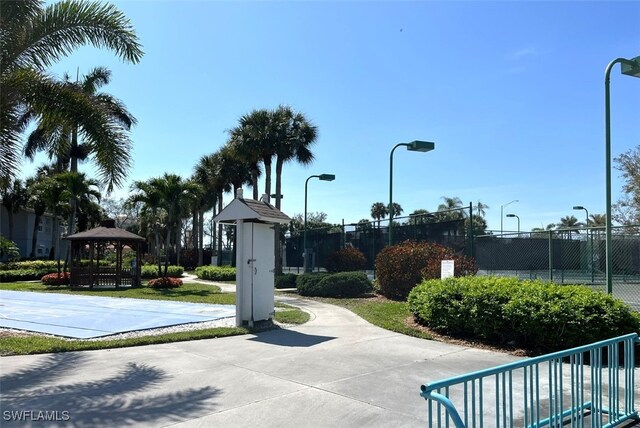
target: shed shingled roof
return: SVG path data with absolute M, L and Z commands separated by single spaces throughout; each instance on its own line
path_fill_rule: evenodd
M 272 205 L 265 202 L 260 201 L 252 199 L 240 199 L 243 203 L 261 216 L 265 217 L 281 219 L 286 220 L 291 220 L 288 216 L 278 209 Z
M 65 239 L 73 240 L 115 241 L 118 240 L 125 241 L 145 241 L 145 238 L 130 232 L 124 229 L 118 228 L 99 227 L 67 236 Z

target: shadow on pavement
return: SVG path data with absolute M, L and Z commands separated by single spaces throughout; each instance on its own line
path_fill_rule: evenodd
M 85 355 L 77 353 L 55 354 L 27 368 L 0 377 L 2 404 L 2 426 L 27 426 L 34 423 L 47 425 L 43 420 L 32 419 L 42 412 L 48 412 L 58 418 L 57 423 L 68 424 L 75 427 L 124 426 L 159 420 L 176 422 L 205 415 L 213 410 L 212 398 L 219 394 L 221 390 L 211 387 L 191 388 L 167 392 L 166 382 L 171 378 L 164 371 L 142 363 L 129 363 L 113 376 L 100 379 L 100 368 L 92 372 L 96 379 L 82 379 L 72 383 L 64 383 L 63 376 L 73 376 L 74 369 L 88 362 Z
M 259 333 L 254 337 L 248 340 L 281 346 L 296 347 L 309 347 L 331 340 L 335 339 L 335 337 L 309 335 L 290 330 L 281 329 L 260 333 Z

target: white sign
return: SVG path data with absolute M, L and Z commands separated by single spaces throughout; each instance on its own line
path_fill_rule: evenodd
M 454 276 L 454 260 L 442 260 L 441 263 L 441 279 L 449 278 Z

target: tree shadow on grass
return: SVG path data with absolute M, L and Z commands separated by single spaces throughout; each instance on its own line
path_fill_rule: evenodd
M 214 398 L 220 393 L 219 389 L 210 386 L 169 390 L 171 377 L 165 371 L 143 363 L 128 363 L 116 373 L 106 377 L 101 376 L 100 367 L 90 370 L 85 366 L 92 363 L 85 354 L 79 353 L 51 354 L 26 368 L 0 376 L 1 399 L 3 412 L 2 426 L 25 426 L 25 421 L 6 421 L 6 411 L 60 412 L 68 412 L 68 424 L 75 427 L 122 426 L 153 422 L 163 425 L 203 416 L 213 411 L 215 406 Z M 81 374 L 73 375 L 78 368 Z M 46 422 L 34 422 L 45 426 Z M 69 378 L 75 380 L 67 384 Z

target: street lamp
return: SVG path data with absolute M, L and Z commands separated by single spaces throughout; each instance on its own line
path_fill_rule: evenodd
M 506 214 L 506 217 L 513 218 L 513 217 L 517 218 L 518 231 L 518 235 L 520 232 L 520 220 L 519 216 L 518 216 L 514 214 Z
M 592 280 L 592 284 L 594 281 L 594 277 L 593 254 L 593 241 L 591 233 L 589 229 L 589 215 L 588 211 L 585 207 L 581 206 L 573 206 L 573 210 L 584 210 L 586 213 L 586 224 L 587 242 L 590 252 L 590 267 Z
M 573 210 L 584 210 L 586 213 L 586 226 L 588 230 L 589 224 L 589 215 L 588 211 L 585 207 L 581 206 L 573 206 Z
M 304 223 L 303 244 L 304 250 L 303 254 L 304 258 L 303 264 L 305 273 L 309 272 L 307 258 L 308 258 L 307 239 L 307 187 L 308 183 L 311 178 L 318 178 L 322 181 L 332 181 L 335 179 L 335 175 L 331 174 L 322 174 L 318 175 L 312 175 L 307 178 L 305 182 L 305 189 L 304 212 Z
M 502 236 L 503 233 L 503 215 L 504 207 L 516 202 L 519 202 L 519 200 L 514 200 L 507 203 L 508 204 L 501 205 L 501 209 L 500 220 L 501 226 L 500 230 Z
M 395 145 L 392 149 L 390 154 L 390 158 L 389 201 L 389 246 L 391 246 L 393 242 L 392 239 L 392 223 L 394 211 L 393 208 L 393 199 L 392 195 L 393 185 L 393 154 L 396 148 L 400 146 L 406 146 L 408 151 L 427 152 L 435 149 L 435 145 L 433 142 L 429 142 L 416 140 L 409 143 L 399 143 Z
M 615 64 L 620 63 L 622 74 L 628 75 L 634 77 L 640 77 L 640 56 L 630 59 L 618 58 L 610 62 L 605 69 L 605 164 L 606 186 L 606 272 L 607 293 L 612 294 L 612 251 L 611 198 L 611 146 L 610 123 L 610 74 Z

